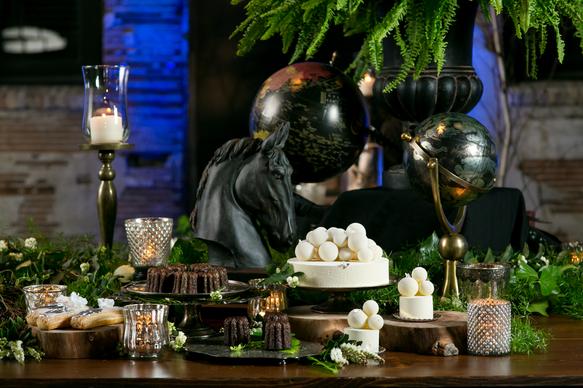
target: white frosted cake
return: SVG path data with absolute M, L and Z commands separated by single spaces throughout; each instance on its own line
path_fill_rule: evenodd
M 354 223 L 343 229 L 334 227 L 327 229 L 323 227 L 319 227 L 309 232 L 304 240 L 299 241 L 295 249 L 295 257 L 288 260 L 294 271 L 303 273 L 299 280 L 299 286 L 313 288 L 347 288 L 370 287 L 389 285 L 389 264 L 381 248 L 371 239 L 367 237 L 365 228 L 360 224 Z
M 407 297 L 401 296 L 399 299 L 399 314 L 401 318 L 408 319 L 433 319 L 433 298 L 430 294 L 429 296 L 415 296 Z
M 299 287 L 324 288 L 346 288 L 369 287 L 388 285 L 389 281 L 389 264 L 387 259 L 383 258 L 369 262 L 344 262 L 302 261 L 294 258 L 287 261 L 293 266 L 294 272 L 303 272 L 304 275 L 299 278 Z
M 379 330 L 363 329 L 356 329 L 351 327 L 344 329 L 344 333 L 348 335 L 350 340 L 361 342 L 361 346 L 372 352 L 378 353 L 379 349 Z
M 373 300 L 368 300 L 363 304 L 362 309 L 354 309 L 347 315 L 348 328 L 344 329 L 344 333 L 349 336 L 349 340 L 355 341 L 361 345 L 365 349 L 371 352 L 377 353 L 379 350 L 379 336 L 380 330 L 384 325 L 384 319 L 378 314 L 379 310 L 379 306 L 377 302 Z
M 398 282 L 398 290 L 400 294 L 399 303 L 399 317 L 402 319 L 423 320 L 428 319 L 433 319 L 433 299 L 432 294 L 434 290 L 434 286 L 428 279 L 426 270 L 422 267 L 417 267 L 412 271 L 411 276 L 408 274 Z

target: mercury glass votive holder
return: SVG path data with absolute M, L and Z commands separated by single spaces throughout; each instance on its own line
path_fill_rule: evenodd
M 498 356 L 510 354 L 511 330 L 511 303 L 507 300 L 505 286 L 509 276 L 509 265 L 497 263 L 478 263 L 476 264 L 458 264 L 457 268 L 463 292 L 468 302 L 468 333 L 467 342 L 469 354 L 485 356 Z
M 128 240 L 130 261 L 131 265 L 137 268 L 143 267 L 162 266 L 166 264 L 171 250 L 171 243 L 173 222 L 172 218 L 148 217 L 146 218 L 137 218 L 125 220 L 125 228 Z
M 169 341 L 169 335 L 167 323 L 168 317 L 168 306 L 159 304 L 133 304 L 125 306 L 123 310 L 124 318 L 124 328 L 123 345 L 130 358 L 157 358 L 160 354 L 163 348 Z
M 277 284 L 265 285 L 260 284 L 263 279 L 252 279 L 248 281 L 251 289 L 257 296 L 254 298 L 250 299 L 248 306 L 248 314 L 254 320 L 258 315 L 262 317 L 268 312 L 280 312 L 286 310 L 288 306 L 286 292 L 286 286 Z
M 56 304 L 57 298 L 62 295 L 66 297 L 67 291 L 67 286 L 54 284 L 42 284 L 40 285 L 30 285 L 23 288 L 25 296 L 27 311 L 28 314 L 33 310 L 43 307 Z

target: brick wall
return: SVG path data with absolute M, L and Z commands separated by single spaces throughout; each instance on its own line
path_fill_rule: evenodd
M 188 17 L 187 0 L 105 0 L 103 48 L 103 63 L 125 63 L 131 66 L 129 85 L 129 120 L 131 133 L 129 141 L 136 145 L 133 151 L 118 154 L 114 164 L 117 175 L 115 182 L 118 192 L 118 224 L 116 230 L 116 240 L 126 239 L 121 227 L 125 218 L 161 215 L 174 217 L 186 211 L 182 206 L 182 194 L 184 143 L 188 114 Z M 95 199 L 99 181 L 97 177 L 99 166 L 96 153 L 79 151 L 79 145 L 82 141 L 81 128 L 83 86 L 80 82 L 77 86 L 0 86 L 0 234 L 26 234 L 30 220 L 45 234 L 63 233 L 67 234 L 98 233 Z

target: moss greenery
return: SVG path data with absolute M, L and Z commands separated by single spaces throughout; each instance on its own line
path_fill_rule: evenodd
M 235 30 L 231 36 L 239 36 L 238 55 L 248 54 L 257 42 L 277 36 L 281 37 L 283 53 L 291 53 L 290 64 L 303 58 L 311 59 L 321 47 L 332 27 L 340 27 L 345 36 L 359 36 L 363 44 L 347 70 L 353 74 L 355 79 L 360 79 L 364 72 L 370 68 L 380 71 L 383 65 L 383 39 L 393 38 L 399 48 L 403 62 L 398 75 L 387 86 L 387 90 L 393 89 L 411 73 L 416 77 L 433 62 L 440 72 L 445 62 L 445 50 L 447 46 L 447 34 L 456 17 L 456 11 L 463 0 L 286 0 L 232 0 L 233 4 L 245 4 L 246 18 Z M 572 25 L 583 49 L 583 0 L 473 0 L 479 3 L 486 19 L 490 18 L 489 7 L 493 7 L 495 13 L 505 15 L 510 19 L 515 36 L 523 40 L 526 48 L 527 74 L 536 79 L 536 59 L 546 50 L 548 39 L 554 39 L 558 61 L 563 62 L 565 47 L 562 35 L 565 22 Z

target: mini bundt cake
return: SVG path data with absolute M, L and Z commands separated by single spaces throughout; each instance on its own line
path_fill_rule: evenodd
M 249 342 L 250 338 L 250 329 L 249 322 L 247 318 L 243 316 L 236 316 L 232 317 L 229 317 L 224 320 L 224 344 L 228 346 L 235 346 L 241 344 L 245 344 Z
M 188 265 L 182 264 L 177 264 L 164 267 L 152 267 L 147 270 L 146 291 L 151 292 L 167 293 L 186 294 L 194 294 L 209 293 L 227 286 L 228 282 L 227 272 L 224 267 L 214 266 L 207 264 L 192 264 Z
M 278 350 L 291 348 L 291 330 L 287 315 L 283 313 L 267 313 L 264 318 L 264 323 L 263 328 L 265 349 L 269 350 Z

